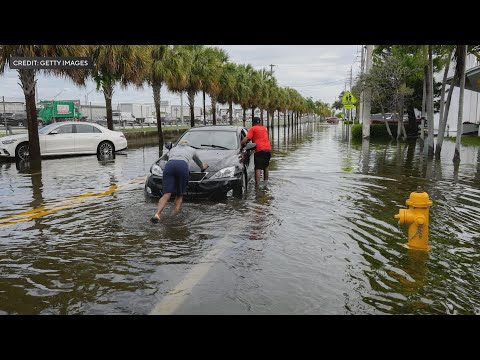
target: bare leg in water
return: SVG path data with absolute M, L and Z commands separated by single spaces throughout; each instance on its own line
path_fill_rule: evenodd
M 260 188 L 259 187 L 261 175 L 261 171 L 263 170 L 257 169 L 255 171 L 255 181 L 256 189 Z
M 183 196 L 176 196 L 174 203 L 174 208 L 172 212 L 172 215 L 176 215 L 180 212 L 183 200 Z
M 156 222 L 160 220 L 161 214 L 161 213 L 165 207 L 169 200 L 171 196 L 171 193 L 165 193 L 160 199 L 158 203 L 158 207 L 157 211 L 152 219 L 152 221 L 154 221 Z

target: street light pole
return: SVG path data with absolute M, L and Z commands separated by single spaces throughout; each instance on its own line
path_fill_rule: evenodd
M 6 114 L 5 105 L 5 101 L 4 96 L 2 96 L 3 106 L 3 114 L 5 125 L 6 135 L 8 135 L 8 130 Z

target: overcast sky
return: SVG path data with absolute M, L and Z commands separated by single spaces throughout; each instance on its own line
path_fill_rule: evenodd
M 345 87 L 345 81 L 350 75 L 350 68 L 353 67 L 353 78 L 359 72 L 360 64 L 360 45 L 220 45 L 228 53 L 232 62 L 237 63 L 250 64 L 256 69 L 265 68 L 269 70 L 272 63 L 274 74 L 280 86 L 293 88 L 300 92 L 304 97 L 311 97 L 331 104 Z M 88 96 L 88 101 L 94 104 L 104 104 L 103 93 L 95 91 L 95 85 L 93 81 L 88 81 L 86 88 L 81 88 L 73 84 L 71 80 L 40 75 L 38 81 L 38 96 L 40 100 L 52 98 L 65 89 L 56 99 L 80 100 L 84 104 L 86 94 L 90 92 Z M 7 101 L 24 100 L 16 70 L 6 69 L 5 73 L 0 76 L 0 96 L 4 95 Z M 132 87 L 124 91 L 117 86 L 113 98 L 114 107 L 119 103 L 153 103 L 152 92 L 151 88 L 146 87 L 142 90 L 138 90 Z M 172 105 L 180 104 L 180 96 L 169 92 L 162 87 L 162 100 L 168 100 Z M 196 99 L 196 105 L 202 103 L 199 94 Z M 183 102 L 186 106 L 186 96 Z M 207 96 L 207 104 L 210 102 Z

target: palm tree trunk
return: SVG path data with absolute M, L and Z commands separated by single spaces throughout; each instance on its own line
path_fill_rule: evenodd
M 243 111 L 243 126 L 245 129 L 246 125 L 246 109 L 242 107 Z
M 424 75 L 423 86 L 423 92 L 422 103 L 421 122 L 420 137 L 423 143 L 424 139 L 424 119 L 426 119 L 426 100 L 427 96 L 426 91 L 426 79 Z
M 441 92 L 440 107 L 439 126 L 436 149 L 435 150 L 435 158 L 440 160 L 440 155 L 443 143 L 444 136 L 448 115 L 448 113 L 445 113 L 445 91 L 447 78 L 451 60 L 452 55 L 454 50 L 452 49 L 448 56 L 447 62 L 445 66 Z M 453 92 L 453 82 L 450 88 Z M 449 92 L 449 98 L 450 96 L 450 90 Z
M 444 112 L 445 123 L 449 122 L 448 121 L 449 109 L 450 109 L 451 101 L 455 86 L 454 84 L 457 84 L 459 80 L 459 76 L 458 69 L 455 69 L 454 77 L 453 77 L 451 85 L 449 89 L 449 93 L 447 99 Z
M 286 127 L 286 111 L 283 112 L 284 118 L 283 126 Z
M 399 140 L 403 132 L 404 140 L 407 138 L 405 128 L 403 122 L 403 114 L 404 98 L 404 94 L 400 91 L 399 98 L 398 117 L 397 136 L 397 140 Z
M 203 109 L 204 125 L 206 125 L 206 112 L 205 97 L 205 91 L 203 91 Z
M 114 130 L 113 122 L 112 109 L 113 84 L 110 82 L 104 82 L 103 81 L 102 88 L 104 95 L 106 104 L 107 120 L 107 126 L 109 130 Z
M 266 126 L 268 131 L 269 127 L 270 129 L 269 125 L 269 122 L 270 114 L 268 110 L 267 111 L 267 126 Z
M 465 88 L 465 78 L 466 66 L 467 45 L 457 45 L 457 62 L 459 67 L 460 77 L 460 87 L 459 104 L 459 108 L 457 126 L 457 133 L 456 138 L 455 151 L 453 159 L 453 162 L 460 162 L 460 148 L 461 138 L 463 127 L 462 123 L 463 119 L 464 92 Z
M 277 123 L 278 131 L 280 131 L 280 112 L 281 111 L 277 110 Z
M 233 125 L 233 103 L 234 102 L 230 101 L 229 106 L 229 124 L 232 125 Z
M 260 108 L 260 117 L 262 125 L 263 125 L 263 108 Z
M 36 83 L 35 76 L 35 71 L 32 69 L 19 69 L 18 72 L 25 98 L 27 116 L 28 128 L 29 150 L 29 158 L 31 169 L 39 170 L 41 167 L 41 156 L 38 129 L 38 123 L 36 110 L 35 93 L 35 87 Z
M 252 109 L 252 119 L 253 121 L 254 113 L 255 108 L 253 106 Z
M 429 57 L 428 66 L 428 79 L 429 79 L 427 91 L 429 95 L 427 98 L 427 116 L 428 134 L 427 138 L 428 152 L 428 158 L 432 159 L 434 155 L 434 117 L 433 110 L 434 112 L 433 103 L 433 56 L 432 45 L 428 45 L 428 59 Z
M 216 104 L 217 102 L 216 97 L 212 96 L 211 98 L 212 114 L 212 121 L 213 125 L 216 125 Z
M 390 127 L 386 118 L 385 111 L 383 105 L 384 104 L 380 104 L 381 111 L 383 116 L 386 128 L 389 135 L 392 139 L 394 138 L 392 133 Z
M 157 122 L 158 135 L 159 145 L 160 148 L 163 148 L 164 142 L 162 127 L 161 118 L 161 111 L 160 107 L 161 101 L 161 88 L 162 84 L 158 84 L 152 84 L 154 102 L 155 106 Z
M 400 138 L 402 133 L 401 128 L 401 123 L 399 118 L 397 116 L 397 135 L 396 140 L 398 141 Z M 395 114 L 396 113 L 393 113 L 393 117 Z
M 194 103 L 195 93 L 191 91 L 189 91 L 187 92 L 188 96 L 188 99 L 190 111 L 191 121 L 191 127 L 193 127 L 195 126 L 194 115 Z

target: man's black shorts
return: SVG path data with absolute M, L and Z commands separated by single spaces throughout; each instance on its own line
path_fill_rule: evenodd
M 269 150 L 264 150 L 257 152 L 254 154 L 254 158 L 255 170 L 265 170 L 265 168 L 269 166 L 269 164 L 271 156 L 271 151 Z

